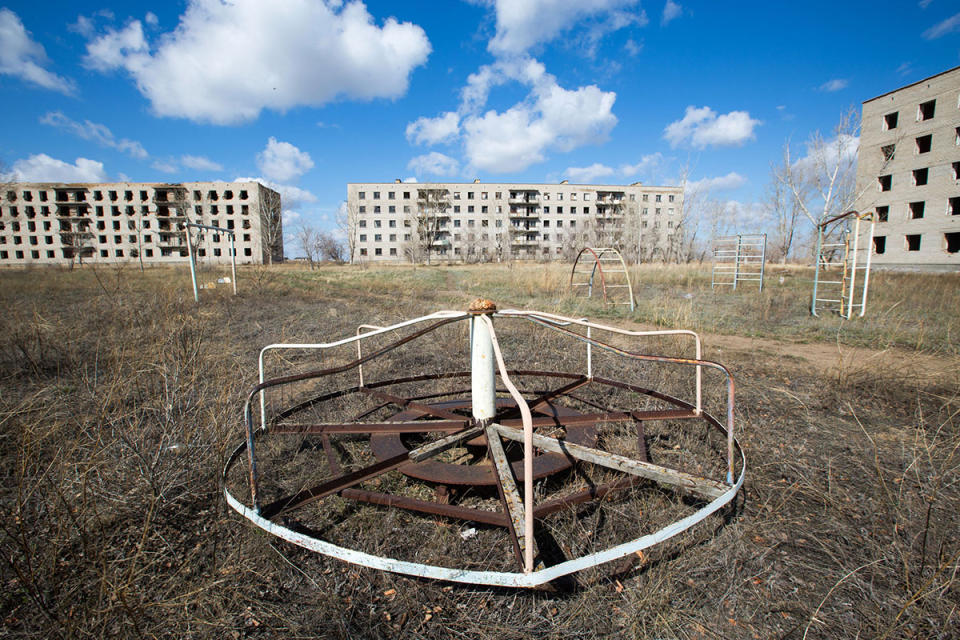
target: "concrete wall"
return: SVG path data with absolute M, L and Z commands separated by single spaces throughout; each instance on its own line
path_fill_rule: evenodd
M 677 232 L 683 205 L 682 188 L 636 185 L 593 185 L 514 183 L 395 183 L 351 183 L 347 185 L 347 201 L 352 215 L 355 238 L 355 261 L 413 262 L 425 260 L 423 241 L 418 241 L 418 212 L 424 205 L 422 194 L 427 191 L 444 194 L 444 209 L 433 245 L 431 260 L 452 261 L 492 261 L 514 259 L 568 259 L 585 246 L 603 246 L 616 241 L 625 242 L 644 259 L 665 259 L 673 242 L 679 244 L 682 236 Z
M 107 183 L 85 184 L 43 183 L 16 183 L 5 185 L 0 194 L 0 265 L 23 266 L 34 264 L 69 264 L 77 261 L 108 263 L 137 262 L 152 264 L 183 262 L 188 259 L 183 223 L 189 221 L 234 230 L 238 263 L 263 263 L 271 250 L 263 241 L 261 204 L 268 204 L 275 212 L 274 218 L 279 226 L 280 195 L 255 182 L 234 183 L 220 182 L 186 182 L 182 183 Z M 230 263 L 230 244 L 228 235 L 207 231 L 198 246 L 198 258 L 216 263 Z M 273 253 L 282 260 L 282 233 L 278 233 L 280 240 L 274 244 Z
M 960 250 L 948 251 L 947 234 L 960 233 L 960 82 L 960 66 L 919 82 L 864 102 L 857 179 L 858 193 L 863 192 L 855 208 L 860 211 L 879 210 L 888 220 L 876 223 L 874 240 L 873 264 L 878 267 L 917 268 L 935 270 L 960 270 Z M 924 120 L 919 112 L 920 105 L 935 100 L 933 116 Z M 881 190 L 878 176 L 889 176 L 892 185 L 888 191 Z M 917 143 L 930 135 L 930 151 L 922 152 Z M 893 146 L 894 158 L 888 159 L 884 149 Z M 916 177 L 921 177 L 926 169 L 926 184 L 917 184 Z M 915 242 L 919 239 L 919 248 L 908 246 L 908 235 Z M 896 114 L 896 127 L 889 127 L 892 114 Z M 916 217 L 922 205 L 922 217 Z

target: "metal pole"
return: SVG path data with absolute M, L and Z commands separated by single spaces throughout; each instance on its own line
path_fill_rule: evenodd
M 868 288 L 872 254 L 873 250 L 872 241 L 875 228 L 875 221 L 871 216 L 870 233 L 870 238 L 867 244 L 866 252 L 867 253 L 863 289 L 860 317 L 864 316 L 866 307 L 868 292 Z
M 855 298 L 855 290 L 857 259 L 857 253 L 859 246 L 859 242 L 860 220 L 859 216 L 855 216 L 853 239 L 853 249 L 850 255 L 850 262 L 851 266 L 850 273 L 850 298 L 847 307 L 847 320 L 852 316 L 853 301 Z
M 811 315 L 816 317 L 818 316 L 816 308 L 819 274 L 821 258 L 822 247 L 823 229 L 822 225 L 818 225 L 818 230 L 817 243 L 815 257 L 815 271 L 813 293 L 811 304 Z
M 739 277 L 741 257 L 742 245 L 742 236 L 738 234 L 736 237 L 737 239 L 735 258 L 735 266 L 733 284 L 733 290 L 736 290 Z
M 198 284 L 196 275 L 195 258 L 191 239 L 189 226 L 184 226 L 187 242 L 193 290 L 195 302 L 199 303 Z
M 767 238 L 766 234 L 762 234 L 761 259 L 760 282 L 759 292 L 762 293 L 764 277 L 765 269 L 765 260 L 766 238 Z
M 475 316 L 470 319 L 471 337 L 471 371 L 472 415 L 478 422 L 487 422 L 496 416 L 496 384 L 495 357 L 488 323 L 479 320 L 480 316 Z
M 230 239 L 230 246 L 232 262 L 232 274 L 233 292 L 236 297 L 237 293 L 236 261 L 235 235 L 232 233 L 229 235 Z

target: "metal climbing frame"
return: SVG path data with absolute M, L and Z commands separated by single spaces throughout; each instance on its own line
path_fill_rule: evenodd
M 759 291 L 762 292 L 765 267 L 766 234 L 739 234 L 739 235 L 719 237 L 715 240 L 713 250 L 713 265 L 711 287 L 731 286 L 734 291 L 741 282 L 759 282 Z
M 236 266 L 235 231 L 214 226 L 195 223 L 187 223 L 185 227 L 194 297 L 196 302 L 199 303 L 199 290 L 197 278 L 196 257 L 190 232 L 190 228 L 195 228 L 199 230 L 207 230 L 225 234 L 230 238 L 230 246 L 231 266 L 233 294 L 237 296 Z
M 619 251 L 614 248 L 598 248 L 586 247 L 579 252 L 572 268 L 570 279 L 570 285 L 578 295 L 593 297 L 595 283 L 599 285 L 599 290 L 605 303 L 629 305 L 631 312 L 635 307 L 635 301 L 628 269 Z
M 637 332 L 543 312 L 512 310 L 498 312 L 492 303 L 477 300 L 468 312 L 442 311 L 387 327 L 362 326 L 357 335 L 329 343 L 269 345 L 261 353 L 261 382 L 248 393 L 244 408 L 245 441 L 234 449 L 223 470 L 223 488 L 228 505 L 258 527 L 294 544 L 355 564 L 415 576 L 484 585 L 535 587 L 581 570 L 627 557 L 687 530 L 731 502 L 743 484 L 746 464 L 742 450 L 734 435 L 734 381 L 724 365 L 702 359 L 699 337 L 691 331 L 673 330 Z M 335 496 L 337 501 L 351 500 L 506 529 L 521 572 L 484 570 L 473 563 L 459 568 L 394 558 L 336 544 L 323 538 L 322 532 L 291 519 L 307 505 Z M 583 502 L 607 499 L 642 482 L 653 482 L 663 490 L 690 496 L 682 516 L 668 525 L 604 549 L 589 546 L 581 556 L 548 565 L 537 550 L 537 531 L 549 530 L 548 517 Z M 339 374 L 361 373 L 361 367 L 448 324 L 469 322 L 470 370 L 373 380 L 360 377 L 357 385 L 334 389 L 327 381 Z M 525 322 L 586 345 L 582 373 L 507 369 L 493 321 Z M 699 421 L 723 438 L 712 472 L 681 471 L 672 456 L 667 466 L 650 459 L 645 443 L 644 422 Z M 324 451 L 332 477 L 313 487 L 294 479 L 286 490 L 262 489 L 256 450 L 290 437 L 322 439 L 322 447 L 296 445 L 297 452 Z M 674 365 L 690 370 L 695 397 L 691 403 L 641 386 L 595 375 L 594 349 L 628 361 Z M 356 343 L 359 356 L 351 362 L 301 374 L 264 379 L 263 354 L 277 349 L 307 349 L 322 352 Z M 597 339 L 597 334 L 616 340 L 662 336 L 689 336 L 695 341 L 695 357 L 654 356 L 628 350 Z M 325 383 L 323 393 L 277 411 L 256 425 L 253 403 L 268 392 L 310 381 Z M 549 497 L 547 477 L 584 462 L 620 475 L 618 479 Z M 701 409 L 701 375 L 704 368 L 720 371 L 726 383 L 726 417 L 722 422 Z M 463 484 L 471 494 L 484 486 L 495 487 L 501 507 L 499 512 L 451 502 L 440 498 L 440 487 Z M 573 406 L 592 385 L 605 397 L 618 390 L 637 401 L 645 397 L 665 404 L 668 409 L 615 409 L 589 402 Z M 342 467 L 335 438 L 367 436 L 376 461 L 356 470 Z M 438 486 L 437 502 L 390 492 L 380 476 L 393 472 Z M 632 457 L 605 449 L 600 431 L 618 423 L 636 431 L 637 453 Z M 487 464 L 453 464 L 437 458 L 452 447 L 485 448 Z M 347 422 L 317 422 L 315 416 L 330 403 L 342 401 L 361 411 Z M 250 500 L 246 504 L 231 492 L 231 468 L 245 461 Z M 424 384 L 438 380 L 448 385 L 444 393 L 401 393 L 392 389 Z M 407 334 L 364 355 L 358 345 L 373 337 Z M 523 382 L 532 377 L 555 381 L 548 391 Z M 307 423 L 290 422 L 306 408 L 318 412 L 306 417 Z M 429 435 L 434 435 L 413 445 L 400 437 Z M 449 389 L 467 378 L 471 384 L 465 389 Z M 264 478 L 276 479 L 276 468 L 266 468 Z M 381 412 L 391 407 L 397 412 L 384 419 Z M 508 445 L 513 452 L 512 460 L 504 454 Z
M 865 314 L 867 302 L 872 251 L 872 241 L 875 223 L 873 212 L 860 213 L 854 210 L 823 221 L 818 227 L 815 273 L 811 307 L 811 315 L 818 316 L 820 310 L 836 311 L 843 318 L 850 319 L 856 309 L 859 318 Z M 865 236 L 861 225 L 864 220 L 870 223 Z

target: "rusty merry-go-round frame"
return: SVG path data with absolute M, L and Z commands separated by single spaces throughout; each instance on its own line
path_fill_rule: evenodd
M 407 575 L 467 583 L 513 587 L 536 587 L 576 572 L 634 554 L 691 528 L 731 502 L 744 482 L 745 458 L 734 433 L 734 380 L 724 365 L 703 359 L 698 335 L 686 330 L 632 331 L 544 312 L 513 310 L 497 311 L 491 303 L 477 300 L 468 312 L 442 311 L 385 327 L 361 325 L 356 335 L 331 343 L 269 344 L 260 353 L 260 382 L 249 392 L 244 407 L 245 440 L 232 451 L 223 470 L 224 495 L 231 507 L 258 527 L 289 542 L 348 562 Z M 301 507 L 334 495 L 351 500 L 507 528 L 520 571 L 512 572 L 441 566 L 385 557 L 331 543 L 303 527 L 288 524 L 285 519 Z M 639 482 L 651 482 L 695 499 L 698 509 L 654 532 L 602 550 L 546 566 L 536 554 L 535 523 L 571 505 L 598 499 Z M 725 436 L 724 477 L 711 478 L 651 462 L 645 453 L 643 422 L 660 420 L 699 420 Z M 274 500 L 265 501 L 259 486 L 256 449 L 259 440 L 294 435 L 320 437 L 333 478 Z M 470 371 L 419 374 L 374 381 L 364 379 L 363 366 L 444 326 L 460 322 L 470 323 Z M 526 321 L 586 344 L 584 370 L 579 373 L 506 368 L 492 320 Z M 627 360 L 663 363 L 692 369 L 693 402 L 626 382 L 593 375 L 593 349 L 599 349 Z M 502 508 L 500 512 L 364 489 L 359 485 L 393 471 L 439 486 L 494 486 Z M 356 343 L 358 358 L 344 365 L 265 380 L 264 356 L 271 351 L 293 349 L 322 351 Z M 322 407 L 324 402 L 352 395 L 373 398 L 377 408 L 394 405 L 399 411 L 383 422 L 364 422 L 376 409 L 361 413 L 348 422 L 293 424 L 286 421 L 307 407 Z M 590 463 L 623 474 L 618 480 L 536 502 L 535 482 L 578 463 Z M 590 385 L 621 390 L 659 401 L 670 408 L 651 410 L 612 410 L 596 405 L 592 411 L 578 411 L 557 402 Z M 264 394 L 269 390 L 356 370 L 358 385 L 326 392 L 273 413 L 268 419 Z M 640 339 L 655 336 L 690 336 L 695 344 L 695 358 L 642 354 L 597 339 L 596 334 Z M 377 462 L 357 470 L 342 469 L 331 447 L 331 438 L 348 434 L 367 434 Z M 630 422 L 636 426 L 639 453 L 631 457 L 597 447 L 597 426 Z M 727 411 L 723 422 L 702 410 L 702 375 L 705 368 L 720 371 L 726 380 Z M 384 389 L 434 380 L 470 378 L 469 396 L 456 398 L 456 392 L 398 396 Z M 485 445 L 490 465 L 458 465 L 437 460 L 438 454 L 466 443 Z M 246 461 L 250 498 L 247 504 L 230 492 L 227 479 L 239 461 Z M 400 330 L 414 330 L 408 335 L 365 355 L 360 347 L 365 340 Z M 515 381 L 529 376 L 557 380 L 557 388 L 537 393 L 519 389 Z M 411 449 L 400 439 L 402 434 L 435 434 L 435 438 Z M 504 452 L 504 441 L 522 444 L 522 457 L 511 462 Z M 549 437 L 537 431 L 560 426 L 564 437 Z M 253 408 L 259 398 L 259 417 Z

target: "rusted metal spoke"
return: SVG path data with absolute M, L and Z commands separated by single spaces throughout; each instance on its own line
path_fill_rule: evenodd
M 494 466 L 497 491 L 507 519 L 507 526 L 516 558 L 522 569 L 524 565 L 524 551 L 528 543 L 533 542 L 525 540 L 524 531 L 524 517 L 523 506 L 512 470 L 500 440 L 500 436 L 494 428 L 487 426 L 485 430 L 488 447 L 488 454 Z
M 439 418 L 443 418 L 453 420 L 463 420 L 464 416 L 440 408 L 425 404 L 419 403 L 414 400 L 405 398 L 380 391 L 366 389 L 362 389 L 371 395 L 388 401 L 405 409 L 409 408 L 419 410 L 425 415 L 430 415 Z
M 401 422 L 369 423 L 340 423 L 293 425 L 278 425 L 270 429 L 273 434 L 350 434 L 383 433 L 417 433 L 440 432 L 456 432 L 469 426 L 470 420 L 464 417 L 458 420 L 448 420 Z
M 538 448 L 567 455 L 574 458 L 623 472 L 649 479 L 661 484 L 692 494 L 703 499 L 712 500 L 728 492 L 729 486 L 721 482 L 661 466 L 629 458 L 597 449 L 586 447 L 554 438 L 533 434 L 533 444 Z M 505 438 L 519 442 L 523 442 L 523 432 L 517 429 L 496 425 L 496 430 Z
M 262 508 L 261 516 L 269 519 L 279 514 L 315 501 L 412 462 L 418 462 L 436 455 L 454 446 L 464 439 L 472 437 L 482 432 L 482 427 L 473 427 L 456 433 L 408 452 L 397 455 L 377 463 L 332 479 L 315 487 L 301 491 L 296 494 L 273 502 Z
M 563 386 L 545 393 L 531 400 L 528 404 L 532 411 L 538 411 L 552 400 L 567 393 L 590 383 L 589 379 L 585 377 L 581 378 Z M 502 415 L 498 417 L 498 421 L 520 417 L 520 412 L 518 408 L 510 408 Z
M 343 490 L 340 494 L 345 498 L 380 505 L 400 508 L 411 511 L 436 515 L 467 521 L 503 527 L 508 527 L 508 517 L 503 513 L 422 500 L 390 494 L 373 492 L 352 488 Z

